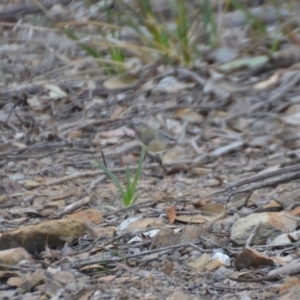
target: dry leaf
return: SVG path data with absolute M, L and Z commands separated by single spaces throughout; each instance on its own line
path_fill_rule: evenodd
M 203 253 L 198 257 L 189 261 L 186 263 L 187 267 L 191 268 L 191 269 L 196 271 L 198 274 L 202 273 L 205 269 L 205 267 L 209 262 L 211 259 L 212 255 L 208 253 Z
M 253 85 L 253 88 L 257 90 L 260 90 L 268 88 L 277 84 L 280 80 L 280 77 L 281 79 L 283 73 L 282 70 L 278 70 L 280 71 L 276 71 L 272 76 L 265 80 L 257 83 Z
M 168 93 L 175 93 L 181 90 L 191 88 L 195 86 L 195 84 L 193 83 L 187 83 L 178 81 L 175 77 L 171 76 L 167 76 L 169 77 L 165 77 L 161 80 L 158 83 L 153 89 L 155 91 L 163 92 Z
M 225 216 L 226 212 L 226 210 L 224 206 L 223 205 L 208 203 L 201 207 L 202 214 L 206 216 L 211 216 L 217 219 L 223 218 Z
M 167 210 L 167 214 L 169 221 L 171 224 L 175 221 L 176 217 L 176 212 L 174 207 L 172 206 Z
M 263 206 L 263 210 L 266 211 L 274 211 L 274 210 L 282 208 L 282 206 L 276 201 L 273 200 L 271 201 L 265 205 Z
M 132 222 L 128 225 L 127 229 L 129 230 L 138 229 L 142 229 L 161 226 L 165 223 L 164 222 L 162 218 L 146 218 L 141 220 Z
M 82 131 L 80 130 L 74 130 L 76 131 L 72 131 L 68 133 L 68 138 L 70 139 L 74 139 L 82 137 Z
M 137 82 L 137 78 L 130 74 L 124 73 L 113 77 L 112 77 L 103 82 L 103 86 L 108 89 L 112 90 L 114 89 L 118 89 L 127 88 L 132 86 Z
M 114 130 L 105 131 L 100 133 L 99 135 L 100 137 L 109 138 L 113 137 L 130 136 L 134 136 L 134 131 L 126 127 L 121 127 Z
M 224 217 L 226 213 L 226 210 L 224 206 L 217 204 L 212 204 L 208 203 L 210 204 L 206 204 L 201 207 L 201 212 L 199 212 L 199 214 L 192 215 L 188 215 L 176 216 L 176 220 L 189 223 L 202 223 L 215 221 L 219 219 Z
M 295 299 L 299 299 L 300 291 L 300 279 L 296 277 L 289 277 L 285 279 L 283 284 L 280 286 L 280 290 L 279 293 L 281 296 L 281 298 L 279 299 L 292 299 L 291 295 L 290 294 L 291 293 L 296 294 L 294 295 L 298 298 L 293 298 Z M 290 298 L 282 298 L 283 295 L 287 295 L 288 293 Z
M 98 278 L 98 281 L 105 282 L 109 282 L 115 279 L 117 277 L 114 275 L 107 275 L 109 276 L 105 276 Z
M 117 232 L 117 228 L 113 226 L 110 226 L 101 228 L 98 227 L 94 227 L 93 230 L 98 238 L 101 237 L 105 238 L 109 238 L 113 237 L 116 233 Z
M 112 118 L 110 119 L 114 119 L 122 117 L 124 113 L 125 112 L 129 109 L 126 107 L 116 105 L 113 109 L 113 110 L 110 117 Z
M 67 95 L 61 88 L 56 85 L 52 84 L 46 84 L 45 83 L 44 88 L 50 91 L 50 97 L 53 98 L 62 98 L 67 96 Z
M 243 58 L 234 60 L 219 66 L 218 67 L 217 69 L 220 71 L 226 72 L 230 72 L 234 70 L 246 67 L 253 68 L 259 67 L 260 66 L 268 62 L 269 58 L 269 57 L 265 55 L 261 55 L 263 56 L 249 57 Z
M 20 142 L 14 140 L 14 141 L 11 142 L 12 145 L 16 147 L 22 149 L 20 148 L 25 148 L 26 146 L 26 145 Z
M 189 300 L 202 299 L 202 297 L 198 298 L 200 297 L 195 297 L 191 295 L 186 294 L 182 291 L 180 290 L 176 290 L 173 294 L 166 298 L 166 300 Z
M 203 116 L 196 112 L 194 109 L 190 108 L 181 108 L 176 111 L 175 116 L 180 118 L 185 121 L 199 123 L 203 122 Z
M 172 273 L 174 266 L 173 262 L 169 261 L 168 260 L 165 264 L 164 269 L 163 267 L 162 272 L 166 274 L 166 275 L 170 275 Z
M 297 206 L 296 208 L 291 211 L 291 213 L 295 216 L 300 216 L 300 206 Z
M 85 266 L 81 268 L 80 267 L 80 271 L 90 271 L 90 272 L 94 270 L 92 269 L 98 270 L 98 271 L 102 269 L 104 270 L 105 268 L 106 267 L 100 264 L 89 264 Z M 111 279 L 114 279 L 116 277 L 114 276 L 111 277 L 115 277 L 113 278 Z
M 128 155 L 123 155 L 121 159 L 121 164 L 123 165 L 127 165 L 133 163 L 138 163 L 139 159 L 139 157 L 135 155 L 131 154 L 126 154 Z

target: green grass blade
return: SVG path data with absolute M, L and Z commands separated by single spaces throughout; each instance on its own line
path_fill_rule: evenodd
M 126 196 L 124 200 L 123 198 L 124 206 L 129 206 L 131 204 L 132 200 L 131 184 L 130 171 L 129 167 L 127 165 L 125 172 L 126 186 L 126 190 L 125 192 Z
M 188 43 L 188 26 L 189 28 L 187 21 L 186 0 L 176 0 L 175 3 L 176 11 L 178 16 L 177 19 L 177 30 L 178 36 L 181 42 L 183 42 L 186 46 Z
M 126 179 L 126 189 L 130 189 L 131 185 L 130 170 L 128 166 L 127 166 L 125 171 Z
M 211 47 L 215 47 L 217 44 L 217 26 L 214 14 L 212 7 L 211 1 L 209 0 L 204 0 L 203 4 L 203 8 L 204 12 L 202 15 L 204 20 L 205 28 L 206 31 L 208 35 L 209 43 Z
M 80 42 L 80 40 L 76 35 L 76 34 L 69 29 L 67 28 L 63 28 L 62 31 L 71 39 L 77 42 L 77 43 L 81 49 L 85 51 L 88 55 L 94 58 L 100 58 L 101 56 L 99 52 L 96 47 L 88 45 L 88 44 Z
M 176 0 L 175 3 L 175 8 L 177 17 L 176 20 L 176 28 L 180 46 L 180 51 L 182 54 L 185 61 L 185 62 L 189 63 L 190 62 L 192 58 L 189 47 L 189 29 L 190 25 L 188 23 L 187 11 L 186 6 L 187 5 L 185 0 Z
M 62 28 L 62 30 L 61 28 L 62 32 L 64 32 L 67 36 L 68 37 L 72 40 L 76 40 L 77 41 L 78 39 L 74 32 L 72 31 L 68 28 Z
M 130 19 L 126 19 L 126 22 L 131 21 L 135 21 L 140 24 L 144 24 L 144 19 L 143 15 L 138 12 L 139 11 L 135 9 L 127 3 L 124 2 L 124 0 L 119 0 L 124 8 L 124 10 L 126 13 L 127 14 L 123 13 L 123 17 L 125 15 L 130 16 Z M 136 26 L 139 26 L 137 23 Z
M 161 49 L 168 49 L 169 47 L 169 40 L 168 36 L 166 32 L 162 26 L 159 26 L 159 22 L 156 15 L 153 12 L 151 1 L 147 0 L 137 0 L 137 6 L 142 17 L 142 23 L 148 30 L 150 32 L 155 43 L 160 46 Z
M 84 44 L 80 42 L 78 42 L 78 44 L 82 50 L 83 50 L 90 56 L 94 58 L 100 58 L 102 57 L 96 47 L 91 46 L 86 44 Z
M 97 164 L 97 166 L 107 174 L 112 180 L 119 190 L 120 193 L 123 200 L 124 201 L 126 195 L 123 188 L 122 187 L 119 180 L 118 179 L 114 173 L 113 173 L 103 165 L 101 164 Z
M 153 15 L 152 4 L 151 6 L 151 1 L 147 0 L 138 0 L 139 5 L 143 12 L 150 15 Z

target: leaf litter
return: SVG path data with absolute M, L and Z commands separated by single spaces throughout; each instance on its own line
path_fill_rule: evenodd
M 260 41 L 261 47 L 251 47 L 259 40 L 245 34 L 245 15 L 239 10 L 224 13 L 225 25 L 219 50 L 209 51 L 191 67 L 154 59 L 150 54 L 143 62 L 143 55 L 135 55 L 138 47 L 128 49 L 128 62 L 116 64 L 118 68 L 125 68 L 125 73 L 109 75 L 109 60 L 88 57 L 87 52 L 94 53 L 91 48 L 83 48 L 79 41 L 70 39 L 60 30 L 64 25 L 57 22 L 74 22 L 84 31 L 80 17 L 93 18 L 104 6 L 89 7 L 81 1 L 48 1 L 43 7 L 49 11 L 47 18 L 36 3 L 26 6 L 12 2 L 0 6 L 3 61 L 0 97 L 0 225 L 0 275 L 2 280 L 1 293 L 11 299 L 37 298 L 116 299 L 235 299 L 254 298 L 258 299 L 297 298 L 299 283 L 294 276 L 299 274 L 299 158 L 299 46 L 293 29 L 284 39 L 276 54 L 268 53 L 267 42 Z M 146 159 L 137 187 L 139 198 L 135 204 L 124 208 L 117 188 L 94 164 L 104 157 L 110 171 L 116 174 L 121 183 L 125 183 L 125 172 L 127 165 L 133 173 L 139 161 L 140 145 L 131 128 L 132 124 L 143 122 L 172 135 L 177 144 L 167 148 L 161 157 L 150 157 Z M 272 6 L 250 8 L 251 14 L 271 26 L 278 15 Z M 279 11 L 284 20 L 292 19 L 294 15 L 283 6 Z M 155 10 L 172 15 L 167 6 L 155 3 Z M 274 288 L 272 281 L 280 283 L 280 288 Z M 135 43 L 142 42 L 139 36 L 134 36 Z M 203 47 L 203 41 L 199 37 L 198 45 Z M 293 289 L 287 284 L 293 281 Z

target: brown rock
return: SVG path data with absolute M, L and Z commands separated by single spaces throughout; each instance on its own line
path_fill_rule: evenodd
M 291 192 L 287 192 L 283 193 L 276 198 L 276 201 L 281 204 L 284 208 L 288 207 L 292 204 L 300 201 L 300 189 L 297 189 Z
M 83 221 L 68 219 L 64 219 L 62 220 L 55 220 L 42 223 L 37 225 L 33 225 L 24 227 L 11 231 L 3 233 L 0 237 L 0 250 L 11 249 L 11 248 L 22 247 L 26 249 L 30 253 L 38 253 L 42 251 L 47 244 L 50 248 L 54 249 L 58 247 L 62 247 L 66 243 L 70 243 L 76 240 L 84 233 L 85 229 L 85 224 Z
M 241 218 L 233 224 L 231 230 L 231 234 L 230 239 L 236 243 L 241 245 L 245 243 L 258 223 L 260 224 L 253 237 L 252 242 L 254 244 L 264 241 L 269 238 L 273 239 L 282 233 L 293 232 L 297 227 L 298 222 L 296 217 L 286 211 L 278 212 L 258 213 L 250 214 L 249 216 Z
M 243 249 L 243 250 L 237 257 L 234 263 L 236 268 L 240 269 L 253 267 L 257 268 L 261 266 L 272 266 L 274 265 L 274 261 L 272 259 L 265 255 L 249 247 L 247 247 Z

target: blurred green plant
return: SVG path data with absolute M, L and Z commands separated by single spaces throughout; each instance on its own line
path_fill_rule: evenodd
M 249 21 L 253 24 L 255 29 L 257 29 L 260 34 L 265 35 L 266 35 L 267 32 L 266 27 L 263 22 L 256 17 L 245 7 L 240 0 L 228 0 L 231 5 L 235 8 L 243 12 Z
M 195 36 L 199 35 L 199 29 L 195 24 L 203 9 L 203 14 L 208 13 L 199 5 L 198 9 L 192 13 L 187 8 L 188 5 L 186 0 L 179 0 L 169 1 L 171 11 L 172 19 L 168 21 L 154 11 L 152 0 L 136 0 L 134 8 L 123 0 L 116 0 L 116 5 L 120 9 L 113 9 L 110 4 L 105 4 L 103 9 L 105 16 L 105 22 L 95 21 L 87 21 L 86 24 L 89 29 L 86 28 L 81 31 L 77 28 L 83 28 L 81 24 L 71 23 L 61 24 L 64 32 L 71 39 L 77 42 L 80 47 L 90 56 L 97 59 L 108 71 L 118 73 L 123 72 L 125 57 L 132 56 L 138 57 L 144 62 L 148 63 L 157 60 L 163 60 L 168 63 L 175 62 L 188 66 L 200 55 Z M 123 39 L 123 35 L 129 32 L 132 36 L 134 32 L 135 41 Z M 214 21 L 212 13 L 208 18 L 203 21 L 208 22 Z
M 145 64 L 160 61 L 171 64 L 178 64 L 189 67 L 201 58 L 202 52 L 219 45 L 223 29 L 218 22 L 218 8 L 215 2 L 210 0 L 187 1 L 183 0 L 166 0 L 161 2 L 150 0 L 137 0 L 129 2 L 125 0 L 114 0 L 113 5 L 108 1 L 104 1 L 100 10 L 104 21 L 92 20 L 81 23 L 65 24 L 64 31 L 72 39 L 77 41 L 78 45 L 90 56 L 96 59 L 105 69 L 106 73 L 121 73 L 126 70 L 125 61 L 128 57 L 137 57 Z M 252 38 L 259 41 L 258 36 L 263 43 L 268 33 L 265 24 L 251 13 L 250 9 L 240 0 L 225 0 L 219 12 L 224 13 L 229 9 L 233 9 L 241 11 L 252 25 L 248 30 L 253 33 Z M 166 12 L 158 10 L 156 6 L 167 7 Z M 271 46 L 276 49 L 277 39 Z
M 133 180 L 131 182 L 131 178 L 129 166 L 126 167 L 125 174 L 125 188 L 123 188 L 121 183 L 115 174 L 110 171 L 107 167 L 100 163 L 97 163 L 97 167 L 104 171 L 105 174 L 110 177 L 118 189 L 119 191 L 125 207 L 129 206 L 135 203 L 139 196 L 139 194 L 136 194 L 136 190 L 137 184 L 141 174 L 143 163 L 145 156 L 146 152 L 146 148 L 142 145 L 141 152 L 141 153 L 137 169 L 134 176 Z

